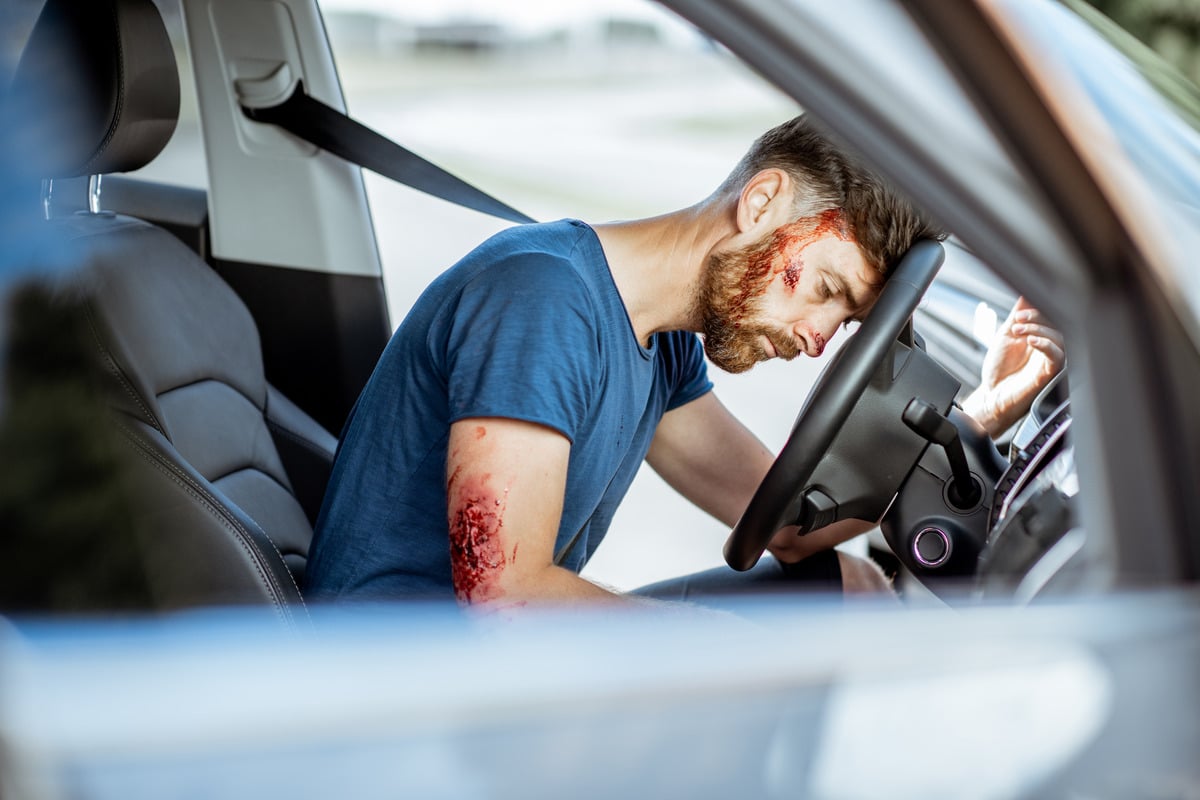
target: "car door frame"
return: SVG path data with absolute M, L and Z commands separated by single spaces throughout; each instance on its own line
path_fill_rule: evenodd
M 1163 584 L 1195 579 L 1200 573 L 1200 508 L 1194 488 L 1200 481 L 1195 447 L 1178 448 L 1179 435 L 1189 444 L 1200 440 L 1185 401 L 1197 395 L 1197 355 L 1172 314 L 1159 286 L 1149 278 L 1145 261 L 1096 180 L 1084 166 L 1042 97 L 1006 44 L 981 1 L 908 0 L 877 4 L 879 12 L 903 11 L 939 51 L 1005 151 L 1013 180 L 1018 181 L 1028 208 L 999 197 L 994 203 L 959 178 L 933 147 L 923 146 L 884 98 L 872 97 L 871 86 L 857 83 L 844 51 L 809 24 L 812 10 L 758 0 L 729 0 L 719 5 L 696 0 L 661 0 L 664 4 L 707 31 L 813 113 L 838 136 L 867 155 L 875 166 L 951 227 L 1013 287 L 1051 314 L 1071 344 L 1071 382 L 1083 500 L 1080 520 L 1089 533 L 1088 549 L 1109 570 L 1090 574 L 1104 584 Z
M 181 0 L 207 158 L 210 262 L 248 306 L 258 325 L 268 380 L 336 435 L 391 335 L 378 246 L 361 169 L 273 126 L 251 121 L 240 109 L 248 85 L 262 84 L 283 68 L 315 98 L 345 112 L 345 101 L 321 12 L 315 0 Z

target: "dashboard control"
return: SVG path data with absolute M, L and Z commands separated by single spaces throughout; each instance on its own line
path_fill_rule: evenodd
M 912 540 L 912 553 L 917 562 L 928 568 L 937 568 L 949 560 L 952 550 L 952 538 L 944 531 L 935 527 L 926 527 L 917 533 Z
M 1009 512 L 1013 501 L 1033 476 L 1037 475 L 1043 466 L 1062 450 L 1071 422 L 1069 403 L 1064 403 L 1052 413 L 1037 433 L 1016 456 L 996 485 L 988 530 L 994 530 Z
M 953 478 L 947 485 L 947 501 L 958 510 L 971 510 L 978 505 L 983 496 L 983 490 L 972 477 L 962 442 L 958 430 L 948 417 L 940 414 L 935 406 L 914 396 L 902 413 L 902 420 L 909 428 L 927 441 L 937 444 L 944 448 Z
M 901 414 L 901 423 L 927 443 L 924 453 L 909 474 L 880 525 L 881 532 L 902 564 L 935 593 L 961 591 L 963 579 L 976 574 L 978 557 L 986 541 L 988 519 L 992 504 L 992 488 L 1008 464 L 985 430 L 972 418 L 953 405 L 945 416 L 929 413 L 918 400 L 907 404 L 907 418 Z M 943 420 L 953 428 L 953 433 L 943 430 Z M 959 453 L 966 462 L 957 464 Z

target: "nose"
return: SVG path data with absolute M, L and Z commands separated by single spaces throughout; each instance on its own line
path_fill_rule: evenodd
M 798 332 L 802 341 L 806 344 L 805 351 L 808 356 L 816 358 L 821 355 L 829 341 L 836 335 L 840 322 L 836 320 L 820 320 L 820 321 L 805 323 L 800 326 Z

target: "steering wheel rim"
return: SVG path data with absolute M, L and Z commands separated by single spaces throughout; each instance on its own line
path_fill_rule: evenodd
M 780 529 L 796 522 L 796 508 L 808 488 L 807 483 L 853 410 L 891 346 L 908 322 L 944 260 L 944 250 L 938 241 L 921 240 L 910 248 L 887 280 L 867 318 L 822 374 L 810 393 L 788 439 L 727 540 L 724 549 L 725 562 L 735 570 L 746 571 L 756 564 L 773 535 Z

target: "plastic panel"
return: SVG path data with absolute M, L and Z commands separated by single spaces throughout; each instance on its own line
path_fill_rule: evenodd
M 185 18 L 201 109 L 210 183 L 209 201 L 213 256 L 222 259 L 352 275 L 379 276 L 381 268 L 360 169 L 269 126 L 250 121 L 240 111 L 234 81 L 266 77 L 285 63 L 315 97 L 344 111 L 344 102 L 319 11 L 311 0 L 184 0 Z

